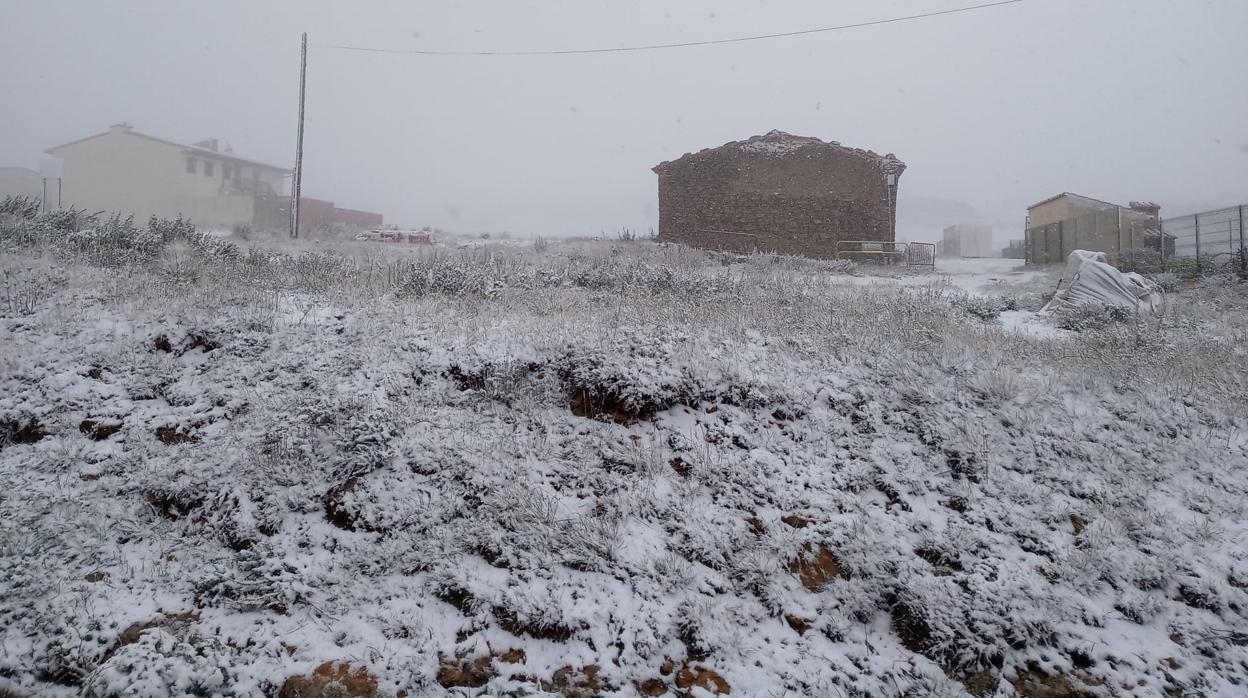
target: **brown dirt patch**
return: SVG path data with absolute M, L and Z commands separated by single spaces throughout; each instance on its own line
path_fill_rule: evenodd
M 80 432 L 92 440 L 99 441 L 107 439 L 122 429 L 124 425 L 123 420 L 111 421 L 87 419 L 81 422 L 79 426 Z
M 810 520 L 800 516 L 794 515 L 788 515 L 781 518 L 782 522 L 791 527 L 797 529 L 802 529 L 807 527 L 811 523 Z
M 310 675 L 291 677 L 284 682 L 278 694 L 278 698 L 377 698 L 378 682 L 368 671 L 366 667 L 353 668 L 348 662 L 330 662 L 321 663 Z
M 668 693 L 668 687 L 665 681 L 660 678 L 651 678 L 638 683 L 636 687 L 639 693 L 645 696 L 662 696 Z
M 725 679 L 716 672 L 708 668 L 695 665 L 686 665 L 677 672 L 675 680 L 676 686 L 688 695 L 692 693 L 691 689 L 696 687 L 715 695 L 726 695 L 731 693 L 731 686 Z
M 9 444 L 34 444 L 49 435 L 46 429 L 37 418 L 32 418 L 24 424 L 14 421 L 0 422 L 0 447 Z
M 597 665 L 590 665 L 580 668 L 565 666 L 555 671 L 549 683 L 543 682 L 542 687 L 546 690 L 555 690 L 570 698 L 590 698 L 599 694 L 602 689 L 602 684 L 598 677 L 600 669 Z
M 791 573 L 798 575 L 803 586 L 809 590 L 818 591 L 827 583 L 837 576 L 843 576 L 839 561 L 831 550 L 821 543 L 816 547 L 807 542 L 803 547 L 803 552 L 800 557 L 790 562 L 788 568 Z
M 198 436 L 180 431 L 176 426 L 164 426 L 156 429 L 155 434 L 158 440 L 165 445 L 177 445 L 197 443 L 201 440 Z
M 1030 698 L 1095 698 L 1098 694 L 1089 690 L 1086 684 L 1078 680 L 1073 680 L 1068 676 L 1064 674 L 1049 675 L 1037 669 L 1028 668 L 1019 670 L 1016 678 L 1010 681 L 1018 695 Z

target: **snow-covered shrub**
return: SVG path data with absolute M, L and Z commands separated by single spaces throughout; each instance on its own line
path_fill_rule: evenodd
M 471 296 L 487 298 L 492 297 L 507 286 L 505 267 L 492 258 L 478 259 L 467 255 L 447 256 L 433 255 L 408 264 L 399 279 L 396 290 L 401 297 L 414 298 L 436 294 L 452 296 Z
M 103 220 L 97 221 L 93 227 L 70 233 L 67 238 L 67 248 L 61 252 L 68 255 L 75 255 L 91 263 L 103 266 L 123 266 L 128 264 L 150 262 L 163 251 L 164 243 L 161 233 L 147 228 L 136 227 L 132 216 L 123 217 L 119 214 L 113 214 Z
M 1171 293 L 1177 291 L 1181 285 L 1181 280 L 1179 276 L 1172 272 L 1161 272 L 1163 273 L 1151 274 L 1148 278 L 1166 293 Z
M 177 241 L 184 241 L 191 242 L 197 235 L 196 229 L 192 222 L 179 215 L 174 219 L 165 219 L 152 215 L 148 222 L 148 230 L 157 235 L 166 243 Z
M 3 273 L 4 295 L 0 302 L 0 312 L 12 316 L 26 316 L 33 315 L 39 307 L 41 301 L 48 297 L 53 291 L 46 276 L 42 278 L 31 269 L 17 271 L 5 269 Z
M 234 682 L 236 651 L 221 642 L 185 632 L 174 635 L 158 627 L 143 632 L 137 641 L 123 645 L 106 661 L 86 677 L 82 695 L 92 698 L 166 698 L 170 696 L 206 696 L 227 694 Z
M 1083 305 L 1074 307 L 1059 314 L 1057 318 L 1057 326 L 1062 329 L 1080 332 L 1106 329 L 1129 322 L 1136 316 L 1128 309 L 1120 306 L 1104 305 Z
M 960 295 L 951 299 L 954 305 L 970 315 L 985 321 L 995 321 L 999 316 L 1001 312 L 1018 310 L 1018 300 L 1011 296 L 984 297 L 969 295 Z
M 283 614 L 294 607 L 311 603 L 324 593 L 287 559 L 287 552 L 267 544 L 257 546 L 238 552 L 232 562 L 224 567 L 208 570 L 195 586 L 195 598 L 199 605 L 221 606 L 242 611 L 257 611 L 266 610 Z
M 774 253 L 756 253 L 748 255 L 730 255 L 722 252 L 728 260 L 735 262 L 743 262 L 759 269 L 776 269 L 812 273 L 848 274 L 858 269 L 858 263 L 848 259 L 818 259 L 797 255 Z
M 314 292 L 323 292 L 357 274 L 360 269 L 353 259 L 331 252 L 306 252 L 296 257 L 289 263 L 288 268 L 295 278 L 298 287 Z
M 0 217 L 9 216 L 29 221 L 34 219 L 39 213 L 41 205 L 38 199 L 16 195 L 6 195 L 0 202 Z
M 588 417 L 609 417 L 624 421 L 647 416 L 678 404 L 693 403 L 698 399 L 698 391 L 690 376 L 676 357 L 682 348 L 692 346 L 687 336 L 673 334 L 656 342 L 654 338 L 636 330 L 624 330 L 605 347 L 596 349 L 574 348 L 558 362 L 559 373 L 573 402 L 573 411 Z
M 1117 268 L 1121 271 L 1148 274 L 1163 273 L 1168 267 L 1167 261 L 1173 261 L 1173 257 L 1168 260 L 1163 257 L 1159 248 L 1148 248 L 1127 250 L 1119 254 L 1114 261 Z

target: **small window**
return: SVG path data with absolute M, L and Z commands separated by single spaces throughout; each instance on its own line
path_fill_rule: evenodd
M 223 164 L 222 168 L 223 174 L 223 180 L 227 181 L 231 179 L 231 173 L 232 167 L 228 164 Z
M 187 158 L 186 169 L 187 173 L 193 174 L 197 173 L 197 160 L 193 158 Z
M 214 170 L 214 163 L 210 161 L 205 161 L 204 166 L 204 175 L 209 177 L 213 176 Z

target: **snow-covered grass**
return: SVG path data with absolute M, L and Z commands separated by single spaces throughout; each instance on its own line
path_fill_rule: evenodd
M 5 220 L 0 313 L 0 687 L 22 695 L 287 695 L 331 677 L 359 695 L 714 695 L 768 696 L 993 695 L 1242 695 L 1248 688 L 1248 446 L 1247 295 L 1241 285 L 1213 282 L 1173 294 L 1160 320 L 1024 332 L 1050 278 L 993 267 L 916 276 L 772 256 L 736 257 L 638 242 L 568 242 L 462 250 L 329 247 L 290 254 L 224 248 L 184 232 L 157 237 L 153 250 L 63 239 L 31 221 Z

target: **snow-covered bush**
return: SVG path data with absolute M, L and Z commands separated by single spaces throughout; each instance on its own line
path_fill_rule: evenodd
M 984 321 L 996 321 L 1001 312 L 1018 310 L 1017 298 L 1010 296 L 984 297 L 971 295 L 954 296 L 952 301 L 954 305 L 970 315 Z
M 1128 309 L 1120 306 L 1102 305 L 1083 305 L 1067 310 L 1057 316 L 1057 326 L 1063 329 L 1081 332 L 1093 330 L 1101 330 L 1130 322 L 1136 316 Z
M 29 221 L 34 219 L 40 212 L 41 205 L 38 199 L 16 195 L 7 195 L 0 200 L 0 217 L 9 216 Z
M 1167 293 L 1178 291 L 1181 285 L 1181 280 L 1179 276 L 1172 272 L 1165 272 L 1161 273 L 1153 274 L 1147 277 L 1163 291 Z
M 137 641 L 122 646 L 106 661 L 85 678 L 82 695 L 92 698 L 167 698 L 173 696 L 206 696 L 226 694 L 238 679 L 232 665 L 238 653 L 219 641 L 183 632 L 176 636 L 157 627 L 142 633 Z

